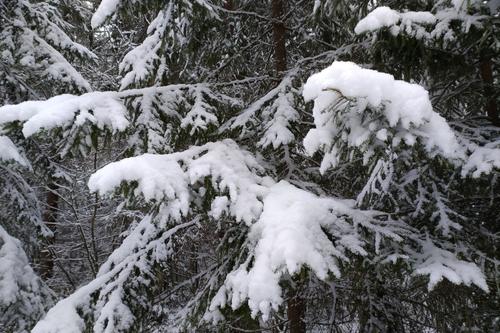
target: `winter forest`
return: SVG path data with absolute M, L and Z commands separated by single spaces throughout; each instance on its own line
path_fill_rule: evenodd
M 500 0 L 0 0 L 0 333 L 243 332 L 424 333 L 445 332 L 500 333 Z

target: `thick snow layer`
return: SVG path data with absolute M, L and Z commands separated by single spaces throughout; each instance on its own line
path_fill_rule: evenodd
M 168 242 L 171 236 L 182 228 L 196 227 L 197 220 L 181 223 L 181 216 L 188 217 L 190 209 L 206 196 L 206 182 L 210 180 L 217 193 L 212 199 L 210 215 L 216 219 L 224 214 L 247 223 L 249 227 L 247 258 L 229 274 L 213 299 L 205 316 L 205 320 L 216 320 L 221 307 L 230 306 L 235 309 L 247 302 L 254 316 L 261 315 L 264 320 L 283 302 L 281 283 L 284 278 L 297 273 L 304 267 L 308 267 L 320 279 L 341 275 L 340 260 L 348 267 L 349 255 L 369 256 L 366 247 L 374 239 L 377 254 L 382 243 L 399 243 L 410 235 L 413 241 L 419 240 L 404 223 L 391 220 L 389 216 L 377 211 L 364 211 L 357 208 L 355 201 L 318 196 L 284 181 L 278 183 L 261 175 L 264 171 L 255 158 L 230 140 L 188 148 L 185 152 L 162 155 L 147 154 L 112 163 L 96 172 L 89 180 L 89 188 L 94 192 L 109 194 L 124 184 L 136 184 L 135 194 L 143 196 L 146 200 L 157 201 L 159 212 L 153 217 L 148 215 L 134 228 L 121 245 L 101 268 L 96 279 L 56 305 L 34 329 L 33 333 L 66 332 L 82 332 L 85 326 L 80 314 L 93 315 L 96 320 L 93 331 L 102 332 L 127 328 L 133 320 L 133 314 L 125 301 L 124 287 L 136 267 L 143 275 L 140 281 L 146 285 L 150 281 L 148 276 L 152 263 L 166 261 L 171 252 Z M 431 274 L 431 288 L 440 278 L 448 278 L 455 283 L 476 284 L 483 288 L 480 270 L 472 264 L 456 259 L 451 252 L 428 251 L 425 246 L 422 252 L 398 255 L 419 269 L 414 274 Z M 94 306 L 90 295 L 97 293 L 100 297 Z
M 412 11 L 400 13 L 387 7 L 378 7 L 367 15 L 366 17 L 359 21 L 354 30 L 356 34 L 360 34 L 378 30 L 385 27 L 396 27 L 396 29 L 391 30 L 394 34 L 398 33 L 400 29 L 405 31 L 411 34 L 413 29 L 418 30 L 418 25 L 432 25 L 436 23 L 437 19 L 431 12 L 414 12 Z M 420 30 L 416 35 L 418 38 L 422 37 L 426 34 L 425 30 Z
M 14 144 L 8 137 L 4 136 L 0 136 L 0 161 L 15 161 L 20 164 L 23 165 L 27 165 L 28 163 L 24 157 L 22 157 L 17 148 Z
M 122 131 L 127 127 L 129 123 L 126 117 L 126 109 L 122 102 L 115 97 L 114 93 L 110 92 L 93 92 L 78 96 L 66 94 L 57 96 L 44 101 L 31 101 L 25 102 L 15 105 L 8 105 L 0 107 L 0 125 L 11 122 L 19 121 L 23 122 L 23 133 L 26 138 L 44 129 L 49 130 L 58 127 L 63 127 L 73 123 L 78 126 L 83 125 L 87 120 L 101 129 L 107 128 L 113 131 Z
M 394 79 L 392 75 L 362 68 L 351 62 L 334 62 L 331 66 L 310 77 L 304 87 L 303 94 L 306 101 L 314 100 L 313 116 L 316 127 L 309 132 L 304 140 L 304 145 L 308 153 L 312 154 L 321 148 L 326 154 L 323 166 L 323 170 L 338 163 L 340 146 L 336 138 L 340 138 L 349 147 L 359 147 L 368 152 L 376 145 L 386 145 L 398 146 L 402 141 L 412 146 L 418 139 L 430 153 L 435 151 L 448 158 L 463 158 L 463 150 L 458 143 L 454 133 L 443 117 L 434 112 L 426 90 L 421 86 Z
M 224 284 L 212 301 L 210 311 L 216 313 L 218 307 L 231 306 L 234 310 L 247 301 L 253 317 L 261 313 L 265 321 L 272 310 L 276 310 L 283 301 L 280 283 L 283 277 L 298 273 L 302 267 L 309 267 L 318 278 L 324 280 L 331 274 L 337 277 L 341 275 L 338 260 L 348 262 L 347 253 L 367 255 L 362 237 L 356 226 L 361 225 L 374 232 L 397 241 L 403 240 L 395 232 L 398 227 L 377 225 L 374 218 L 378 212 L 355 210 L 353 201 L 346 201 L 328 197 L 320 197 L 296 187 L 284 181 L 271 185 L 264 201 L 264 208 L 257 222 L 252 225 L 248 238 L 251 243 L 252 253 L 245 263 L 228 275 Z M 207 313 L 205 319 L 215 319 L 211 313 Z
M 189 187 L 197 183 L 203 184 L 205 177 L 211 177 L 213 186 L 222 193 L 226 193 L 230 199 L 229 213 L 239 221 L 243 221 L 249 224 L 258 218 L 262 209 L 261 199 L 266 192 L 265 185 L 272 180 L 256 175 L 264 170 L 249 153 L 241 149 L 231 140 L 225 140 L 221 142 L 211 143 L 198 147 L 193 147 L 183 152 L 164 155 L 157 155 L 147 154 L 112 163 L 101 169 L 91 176 L 88 184 L 91 191 L 102 194 L 111 193 L 123 183 L 137 182 L 135 194 L 141 195 L 147 200 L 162 200 L 169 201 L 172 208 L 172 215 L 179 216 L 187 214 L 191 200 Z
M 398 23 L 401 18 L 398 12 L 388 7 L 383 6 L 377 8 L 368 14 L 366 17 L 359 21 L 354 30 L 356 34 L 360 34 L 365 32 L 377 30 L 383 27 L 389 27 L 394 25 Z

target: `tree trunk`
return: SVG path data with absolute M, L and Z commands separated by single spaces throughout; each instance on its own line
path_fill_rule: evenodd
M 284 9 L 283 0 L 272 0 L 272 15 L 274 58 L 277 77 L 280 77 L 287 68 L 286 53 L 286 30 L 284 20 Z M 296 288 L 292 293 L 287 303 L 287 315 L 289 322 L 290 333 L 302 333 L 306 332 L 306 328 L 304 319 L 305 307 L 304 300 L 299 296 L 297 290 L 300 288 Z
M 294 297 L 290 298 L 287 303 L 287 315 L 289 322 L 289 333 L 302 333 L 306 332 L 306 327 L 304 319 L 305 305 L 304 300 L 300 297 L 294 294 Z
M 485 109 L 488 117 L 492 122 L 495 126 L 500 126 L 500 121 L 499 112 L 498 108 L 496 104 L 496 99 L 495 92 L 493 86 L 494 82 L 493 77 L 493 66 L 492 61 L 490 57 L 483 57 L 480 62 L 480 72 L 484 87 L 484 93 L 487 100 Z
M 277 72 L 278 76 L 286 70 L 286 48 L 285 44 L 286 32 L 284 21 L 283 0 L 272 0 L 273 37 L 274 51 L 275 68 Z

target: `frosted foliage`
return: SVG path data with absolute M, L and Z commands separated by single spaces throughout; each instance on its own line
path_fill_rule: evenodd
M 91 20 L 91 24 L 94 29 L 102 25 L 105 21 L 116 13 L 121 7 L 128 6 L 133 6 L 138 4 L 141 0 L 102 0 L 99 5 Z M 184 0 L 184 1 L 189 9 L 194 3 L 198 5 L 213 11 L 212 5 L 210 1 L 204 0 Z M 170 6 L 174 1 L 167 1 L 167 6 Z
M 58 127 L 63 127 L 72 125 L 81 126 L 88 121 L 101 129 L 107 128 L 113 131 L 122 131 L 127 127 L 129 122 L 126 117 L 126 110 L 122 102 L 114 97 L 113 93 L 99 92 L 95 92 L 77 96 L 66 94 L 53 97 L 45 101 L 31 101 L 25 102 L 15 105 L 8 105 L 0 107 L 0 125 L 11 122 L 19 121 L 23 122 L 23 133 L 26 138 L 42 130 L 49 130 Z
M 322 165 L 322 171 L 337 165 L 341 157 L 342 149 L 346 147 L 359 148 L 367 158 L 378 147 L 396 147 L 403 142 L 410 146 L 420 141 L 429 153 L 436 152 L 448 158 L 462 158 L 464 154 L 453 132 L 445 120 L 433 110 L 427 91 L 419 85 L 396 80 L 391 75 L 363 68 L 349 62 L 334 62 L 331 66 L 310 77 L 304 87 L 303 95 L 307 101 L 314 100 L 313 112 L 315 128 L 309 131 L 304 141 L 304 145 L 309 155 L 321 149 L 325 154 Z
M 210 89 L 209 85 L 203 84 L 192 85 L 188 90 L 188 97 L 194 100 L 191 106 L 186 99 L 184 100 L 186 108 L 190 109 L 181 121 L 181 128 L 186 128 L 190 129 L 190 136 L 198 132 L 207 130 L 210 125 L 219 126 L 219 121 L 216 114 L 217 110 L 213 103 L 214 102 L 227 105 L 236 105 L 240 104 L 240 101 L 223 94 L 217 93 Z
M 121 89 L 124 89 L 134 83 L 136 83 L 150 77 L 152 71 L 157 68 L 156 63 L 161 57 L 157 54 L 162 46 L 164 35 L 169 24 L 172 24 L 171 19 L 172 4 L 170 4 L 166 10 L 160 12 L 156 18 L 150 24 L 147 31 L 149 35 L 141 44 L 126 54 L 119 66 L 120 71 L 126 73 L 121 81 Z
M 119 66 L 120 71 L 124 74 L 121 84 L 121 89 L 124 89 L 132 85 L 154 77 L 155 79 L 155 84 L 160 84 L 161 80 L 168 70 L 167 62 L 169 54 L 173 53 L 174 49 L 184 46 L 189 41 L 192 14 L 194 5 L 205 9 L 211 17 L 217 17 L 210 1 L 200 0 L 185 0 L 180 3 L 172 0 L 170 1 L 165 1 L 162 9 L 158 12 L 157 16 L 149 25 L 147 31 L 148 35 L 141 44 L 134 48 L 126 54 Z M 100 4 L 97 10 L 92 17 L 91 24 L 95 28 L 101 25 L 110 17 L 116 14 L 120 9 L 125 8 L 134 10 L 135 6 L 139 5 L 141 1 L 133 0 L 104 0 Z
M 452 252 L 439 248 L 429 240 L 422 243 L 422 254 L 417 257 L 417 263 L 415 270 L 415 275 L 429 275 L 428 289 L 431 290 L 444 278 L 455 284 L 464 284 L 468 286 L 474 284 L 488 293 L 488 287 L 483 274 L 479 268 L 475 264 L 458 259 Z
M 17 148 L 14 144 L 8 137 L 0 135 L 0 161 L 14 161 L 22 165 L 27 165 L 28 163 L 24 157 L 20 154 Z
M 97 57 L 85 47 L 73 41 L 63 30 L 69 25 L 61 19 L 61 15 L 54 6 L 44 2 L 40 3 L 33 3 L 18 0 L 10 6 L 13 15 L 12 19 L 4 22 L 5 26 L 0 31 L 0 49 L 3 63 L 7 66 L 20 65 L 30 70 L 35 70 L 42 76 L 75 86 L 80 90 L 87 91 L 91 90 L 90 85 L 81 75 L 66 59 L 62 53 L 69 53 L 75 56 L 92 59 Z
M 37 320 L 45 311 L 46 307 L 51 305 L 53 297 L 52 293 L 42 282 L 30 266 L 28 259 L 21 245 L 20 241 L 8 235 L 2 226 L 0 226 L 0 330 L 4 331 L 27 332 L 33 322 Z
M 145 287 L 149 286 L 153 277 L 152 268 L 155 263 L 166 260 L 171 255 L 171 237 L 177 232 L 194 224 L 190 222 L 178 225 L 168 230 L 151 219 L 151 216 L 146 216 L 134 229 L 101 267 L 96 278 L 66 298 L 58 302 L 47 314 L 44 319 L 38 322 L 31 333 L 80 333 L 88 330 L 85 319 L 92 316 L 95 321 L 92 331 L 96 333 L 102 333 L 123 332 L 131 329 L 135 321 L 135 317 L 131 310 L 131 306 L 144 306 L 139 293 L 131 297 L 127 293 L 125 284 Z M 138 269 L 141 273 L 141 279 L 137 280 L 134 272 Z M 96 296 L 96 301 L 91 301 L 92 295 Z
M 246 223 L 250 228 L 247 240 L 248 257 L 229 274 L 212 300 L 204 318 L 208 321 L 220 320 L 220 308 L 231 306 L 234 310 L 247 302 L 253 317 L 260 315 L 265 320 L 283 303 L 283 297 L 280 282 L 287 277 L 298 273 L 302 267 L 308 267 L 321 280 L 341 275 L 339 262 L 349 263 L 349 255 L 369 256 L 366 246 L 375 238 L 375 251 L 379 253 L 381 244 L 398 244 L 408 236 L 419 243 L 419 238 L 404 223 L 393 220 L 387 215 L 377 211 L 366 211 L 358 209 L 355 201 L 318 196 L 283 181 L 276 184 L 271 178 L 260 176 L 264 171 L 255 158 L 230 140 L 190 148 L 186 151 L 163 155 L 146 154 L 109 164 L 92 175 L 88 184 L 91 191 L 105 196 L 125 185 L 134 186 L 134 194 L 157 205 L 157 214 L 146 217 L 136 226 L 100 269 L 97 278 L 67 298 L 59 302 L 35 328 L 33 333 L 80 332 L 85 330 L 86 317 L 95 317 L 94 331 L 99 333 L 129 330 L 134 322 L 133 308 L 144 307 L 139 294 L 131 298 L 124 287 L 136 267 L 141 273 L 140 285 L 148 286 L 153 281 L 152 266 L 168 259 L 172 253 L 171 236 L 186 228 L 196 227 L 197 219 L 181 223 L 207 193 L 205 186 L 209 180 L 217 195 L 208 198 L 212 201 L 209 214 L 216 219 L 224 215 Z M 431 288 L 442 276 L 455 283 L 480 284 L 482 275 L 475 265 L 459 260 L 450 252 L 429 251 L 422 245 L 423 251 L 386 255 L 388 261 L 392 255 L 397 255 L 418 268 L 415 274 L 431 274 Z M 90 295 L 99 295 L 94 302 Z
M 109 193 L 125 182 L 137 182 L 136 194 L 143 196 L 145 200 L 155 200 L 160 202 L 158 215 L 154 219 L 150 216 L 145 217 L 125 239 L 120 247 L 114 251 L 100 269 L 97 278 L 57 304 L 35 328 L 33 333 L 83 332 L 85 328 L 85 317 L 93 315 L 95 319 L 94 332 L 119 332 L 129 329 L 134 322 L 134 316 L 131 310 L 131 302 L 136 306 L 142 306 L 139 299 L 129 300 L 123 285 L 135 277 L 134 269 L 138 268 L 141 273 L 140 284 L 148 285 L 153 277 L 151 270 L 154 263 L 166 261 L 171 253 L 170 237 L 182 229 L 195 225 L 196 220 L 179 224 L 167 229 L 167 223 L 180 223 L 181 217 L 188 214 L 193 196 L 197 193 L 191 189 L 204 184 L 206 177 L 211 177 L 214 188 L 227 195 L 230 200 L 226 200 L 216 197 L 213 205 L 215 211 L 224 210 L 236 219 L 250 223 L 258 218 L 262 209 L 262 199 L 272 181 L 256 174 L 263 170 L 249 153 L 240 149 L 234 142 L 227 140 L 222 142 L 208 144 L 198 147 L 193 147 L 184 152 L 167 155 L 154 155 L 148 154 L 112 163 L 95 173 L 89 180 L 89 188 L 102 194 Z M 97 302 L 92 302 L 90 296 L 97 294 Z
M 291 122 L 298 120 L 299 116 L 297 111 L 293 108 L 293 95 L 290 93 L 285 94 L 281 92 L 272 105 L 272 109 L 274 110 L 274 114 L 270 116 L 268 122 L 265 127 L 265 132 L 258 144 L 265 148 L 271 144 L 275 149 L 282 145 L 286 145 L 294 141 L 295 137 L 289 128 Z
M 477 178 L 483 174 L 487 174 L 491 173 L 493 169 L 500 170 L 500 147 L 493 148 L 486 146 L 488 147 L 476 147 L 473 152 L 469 157 L 462 170 L 462 175 L 465 176 L 471 172 L 472 172 L 472 177 Z
M 292 80 L 293 76 L 297 74 L 293 69 L 283 79 L 280 84 L 258 99 L 245 109 L 236 117 L 232 119 L 222 127 L 223 130 L 228 128 L 232 129 L 241 128 L 241 136 L 244 136 L 252 126 L 258 126 L 262 133 L 258 145 L 264 148 L 271 146 L 275 149 L 281 146 L 290 144 L 294 141 L 295 136 L 291 130 L 292 122 L 299 120 L 299 114 L 295 107 L 294 96 L 299 92 L 294 89 Z

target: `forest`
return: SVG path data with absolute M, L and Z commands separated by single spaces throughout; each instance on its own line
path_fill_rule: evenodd
M 250 332 L 383 333 L 500 332 L 500 0 L 0 0 L 0 333 Z

